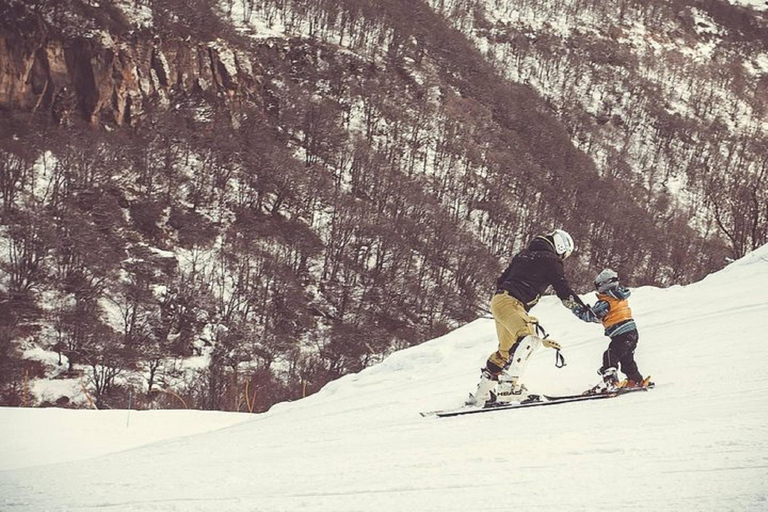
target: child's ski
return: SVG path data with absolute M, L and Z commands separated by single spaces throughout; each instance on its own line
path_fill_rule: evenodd
M 423 416 L 449 417 L 472 414 L 476 414 L 497 411 L 518 409 L 578 402 L 610 398 L 620 395 L 618 393 L 606 393 L 597 395 L 575 395 L 567 397 L 545 398 L 538 397 L 533 400 L 520 403 L 516 403 L 493 405 L 483 407 L 471 406 L 467 406 L 451 410 L 442 410 L 425 412 L 419 413 Z
M 542 395 L 545 399 L 558 401 L 559 400 L 564 400 L 587 396 L 590 397 L 595 397 L 607 395 L 611 397 L 634 392 L 645 391 L 651 390 L 654 386 L 652 383 L 650 386 L 641 388 L 619 388 L 611 391 L 600 393 L 590 393 L 586 392 L 582 394 L 570 395 Z

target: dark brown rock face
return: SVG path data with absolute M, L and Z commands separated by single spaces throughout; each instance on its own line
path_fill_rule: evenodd
M 0 34 L 0 109 L 49 112 L 59 123 L 67 123 L 74 115 L 94 124 L 101 122 L 120 126 L 130 125 L 142 116 L 149 100 L 159 101 L 160 105 L 167 104 L 170 96 L 176 92 L 211 91 L 230 97 L 250 93 L 259 80 L 253 76 L 253 65 L 243 53 L 234 51 L 222 43 L 190 43 L 180 40 L 158 41 L 121 41 L 103 33 L 100 39 L 78 38 L 64 41 L 44 38 L 35 39 Z

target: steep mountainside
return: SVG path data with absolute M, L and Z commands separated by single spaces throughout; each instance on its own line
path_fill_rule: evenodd
M 565 0 L 553 3 L 525 0 L 517 2 L 446 0 L 431 0 L 431 4 L 470 37 L 499 72 L 514 81 L 526 83 L 539 92 L 566 126 L 573 142 L 594 160 L 601 175 L 625 182 L 637 182 L 650 191 L 646 202 L 649 209 L 664 208 L 657 201 L 671 201 L 686 210 L 705 234 L 717 229 L 726 235 L 736 258 L 768 241 L 768 158 L 768 23 L 766 3 L 757 11 L 759 2 L 739 2 L 747 6 L 733 5 L 726 1 L 601 1 Z
M 394 349 L 414 344 L 476 317 L 507 257 L 538 231 L 561 225 L 574 235 L 580 250 L 566 263 L 576 285 L 587 285 L 596 271 L 610 264 L 631 284 L 672 284 L 698 278 L 723 264 L 727 246 L 715 232 L 690 223 L 691 214 L 641 173 L 611 173 L 574 145 L 574 128 L 546 95 L 507 78 L 442 13 L 447 6 L 408 1 L 224 1 L 218 6 L 205 1 L 155 0 L 143 2 L 62 0 L 39 2 L 11 1 L 0 4 L 0 223 L 3 235 L 0 251 L 0 360 L 3 403 L 41 402 L 29 396 L 30 380 L 54 373 L 80 394 L 84 389 L 98 407 L 122 405 L 156 406 L 181 400 L 195 407 L 261 410 L 276 401 L 312 393 L 329 380 L 364 367 Z M 734 195 L 733 209 L 760 198 Z M 481 3 L 470 3 L 462 11 L 479 17 Z

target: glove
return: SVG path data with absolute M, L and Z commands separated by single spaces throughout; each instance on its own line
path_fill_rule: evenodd
M 550 348 L 557 350 L 561 350 L 562 348 L 560 344 L 556 341 L 549 338 L 542 339 L 542 343 L 545 347 Z
M 608 314 L 610 310 L 610 306 L 608 302 L 599 299 L 591 309 L 594 316 L 596 317 L 596 322 L 603 318 Z
M 573 310 L 573 313 L 580 319 L 585 322 L 593 322 L 598 320 L 589 305 L 585 305 L 584 307 L 579 307 Z

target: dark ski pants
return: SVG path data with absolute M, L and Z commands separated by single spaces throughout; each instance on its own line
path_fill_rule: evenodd
M 639 336 L 637 330 L 633 330 L 619 335 L 611 339 L 608 349 L 603 353 L 603 365 L 601 372 L 611 367 L 617 368 L 626 375 L 628 379 L 638 382 L 643 380 L 636 363 L 634 359 L 634 353 L 638 342 Z

